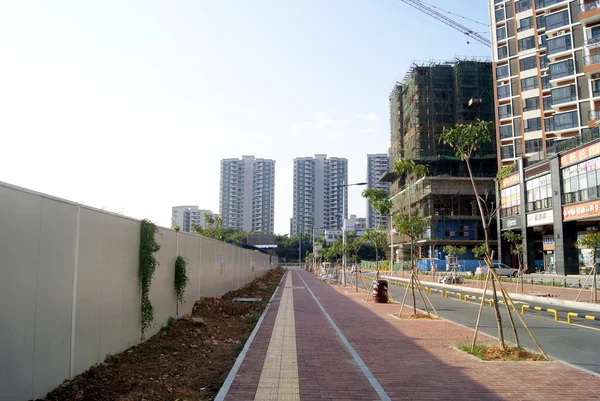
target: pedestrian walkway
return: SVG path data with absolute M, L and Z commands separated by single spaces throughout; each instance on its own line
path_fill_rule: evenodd
M 273 298 L 246 353 L 242 352 L 217 400 L 302 400 L 514 400 L 596 400 L 600 391 L 600 379 L 557 362 L 482 362 L 451 347 L 468 342 L 473 331 L 444 321 L 398 320 L 390 314 L 397 313 L 398 305 L 366 303 L 364 293 L 354 293 L 352 289 L 325 284 L 304 270 L 289 270 Z M 493 340 L 483 337 L 485 343 Z

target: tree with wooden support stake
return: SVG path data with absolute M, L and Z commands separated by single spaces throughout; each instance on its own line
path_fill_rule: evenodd
M 485 290 L 483 294 L 475 330 L 472 349 L 476 342 L 481 314 L 485 300 L 488 282 L 491 283 L 495 314 L 497 323 L 499 343 L 502 350 L 506 352 L 506 347 L 502 324 L 502 318 L 498 304 L 497 286 L 499 288 L 504 299 L 517 345 L 520 345 L 517 330 L 513 320 L 510 306 L 514 304 L 509 294 L 504 288 L 493 264 L 493 252 L 490 248 L 490 223 L 495 217 L 498 210 L 497 206 L 488 201 L 488 194 L 481 196 L 476 185 L 471 166 L 471 161 L 479 153 L 481 146 L 491 142 L 490 129 L 491 123 L 478 119 L 474 122 L 467 124 L 458 123 L 455 127 L 444 130 L 439 139 L 441 143 L 448 146 L 454 150 L 456 156 L 466 163 L 467 168 L 479 211 L 484 234 L 483 257 L 488 269 L 488 276 Z M 519 313 L 515 313 L 543 356 L 549 359 Z
M 502 235 L 507 242 L 511 245 L 511 253 L 516 256 L 517 256 L 519 269 L 519 277 L 521 293 L 525 292 L 524 291 L 523 276 L 523 257 L 525 249 L 524 250 L 523 239 L 524 239 L 522 235 L 511 231 L 505 231 Z M 512 288 L 513 284 L 510 285 L 509 292 Z
M 412 296 L 413 310 L 413 316 L 417 318 L 416 299 L 415 287 L 418 290 L 426 312 L 429 317 L 431 317 L 429 310 L 431 308 L 437 317 L 439 316 L 427 294 L 422 289 L 422 285 L 417 273 L 417 267 L 415 263 L 415 256 L 419 257 L 421 255 L 416 255 L 414 251 L 414 244 L 417 239 L 421 238 L 423 234 L 429 225 L 428 220 L 417 216 L 401 215 L 395 215 L 393 219 L 393 226 L 401 234 L 409 238 L 411 247 L 410 272 L 410 280 L 409 288 Z M 402 317 L 402 313 L 406 300 L 409 291 L 407 290 L 404 295 L 398 317 Z
M 581 238 L 576 241 L 575 245 L 579 248 L 585 249 L 589 249 L 593 250 L 595 259 L 598 248 L 600 248 L 600 233 L 591 233 L 585 235 Z M 597 303 L 597 265 L 595 262 L 592 270 L 591 270 L 586 279 L 575 300 L 578 301 L 589 280 L 592 279 L 592 289 L 590 302 Z

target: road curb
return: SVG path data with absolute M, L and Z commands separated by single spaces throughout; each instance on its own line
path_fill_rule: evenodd
M 543 297 L 521 294 L 510 293 L 511 298 L 514 300 L 525 301 L 570 308 L 582 309 L 596 312 L 600 312 L 600 305 L 588 304 L 589 303 L 575 301 L 552 298 Z M 441 289 L 452 289 L 455 291 L 471 292 L 479 294 L 483 294 L 484 293 L 483 289 L 469 287 L 457 285 L 451 285 L 433 282 L 422 282 L 422 286 L 429 286 Z M 408 283 L 410 279 L 386 276 L 382 276 L 382 278 L 391 281 L 403 282 Z M 486 295 L 490 296 L 493 292 L 488 289 Z M 502 298 L 501 294 L 497 295 Z

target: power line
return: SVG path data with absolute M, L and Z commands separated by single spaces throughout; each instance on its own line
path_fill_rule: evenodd
M 399 0 L 401 1 L 451 27 L 456 30 L 485 45 L 491 48 L 491 44 L 490 40 L 476 32 L 462 25 L 450 18 L 433 9 L 419 0 Z M 400 5 L 393 0 L 389 0 L 395 4 L 400 7 Z
M 426 3 L 422 1 L 420 2 L 428 6 L 439 10 L 458 17 L 467 20 L 484 26 L 489 27 L 489 24 L 485 23 L 460 15 L 431 4 Z

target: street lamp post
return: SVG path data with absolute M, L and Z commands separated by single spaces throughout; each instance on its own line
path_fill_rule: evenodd
M 345 200 L 347 191 L 347 187 L 352 186 L 363 186 L 369 184 L 366 182 L 358 182 L 360 183 L 348 184 L 342 184 L 337 187 L 343 187 L 343 199 L 342 222 L 342 230 L 343 250 L 342 263 L 343 267 L 342 274 L 342 283 L 344 287 L 346 284 L 346 233 L 345 235 L 346 229 L 346 207 Z

